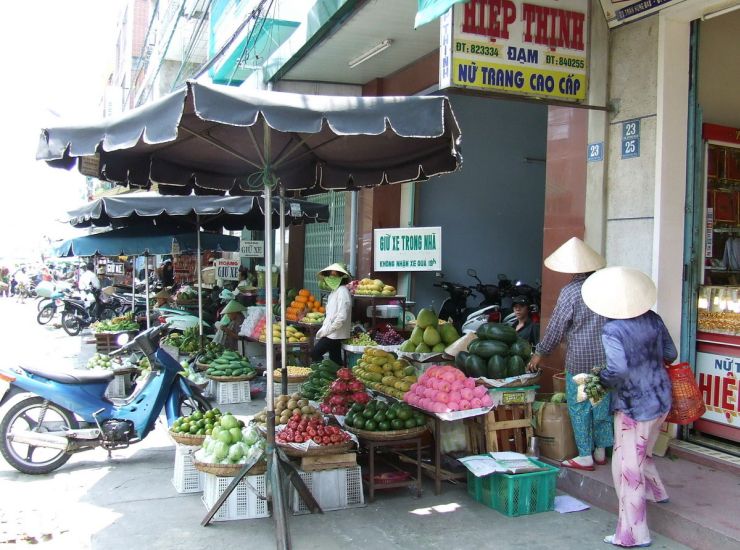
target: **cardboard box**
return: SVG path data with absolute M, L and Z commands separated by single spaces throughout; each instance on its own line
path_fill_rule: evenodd
M 540 455 L 554 460 L 561 461 L 576 457 L 578 453 L 566 403 L 535 402 L 536 412 L 534 416 L 535 420 L 534 434 L 538 439 Z

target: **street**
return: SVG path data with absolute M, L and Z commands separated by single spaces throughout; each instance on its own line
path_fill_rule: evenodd
M 0 544 L 39 544 L 46 548 L 126 550 L 133 548 L 160 549 L 237 547 L 254 549 L 275 547 L 272 519 L 217 522 L 206 528 L 199 526 L 205 513 L 200 494 L 177 494 L 171 482 L 175 448 L 162 422 L 146 440 L 128 449 L 114 452 L 110 461 L 102 449 L 75 455 L 66 465 L 50 475 L 34 477 L 18 473 L 0 459 Z M 603 537 L 614 532 L 616 516 L 597 508 L 563 515 L 553 512 L 510 518 L 477 503 L 467 495 L 465 485 L 444 484 L 442 494 L 435 497 L 432 483 L 426 482 L 421 500 L 405 490 L 381 491 L 374 502 L 364 507 L 315 515 L 289 516 L 293 548 L 321 548 L 329 550 L 353 546 L 368 549 L 464 549 L 469 548 L 592 549 L 605 548 Z M 19 305 L 14 299 L 0 299 L 0 332 L 3 336 L 5 365 L 44 362 L 68 369 L 84 363 L 95 347 L 81 342 L 80 337 L 69 337 L 60 329 L 38 326 L 34 300 Z M 264 402 L 260 400 L 249 404 L 221 407 L 246 416 L 259 410 Z M 676 549 L 688 548 L 654 533 L 653 548 Z

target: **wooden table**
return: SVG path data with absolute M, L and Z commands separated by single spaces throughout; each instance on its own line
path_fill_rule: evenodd
M 421 458 L 422 438 L 422 433 L 417 436 L 401 440 L 387 441 L 370 440 L 363 438 L 359 438 L 360 445 L 368 449 L 368 464 L 369 476 L 367 481 L 369 501 L 374 502 L 376 488 L 399 488 L 416 486 L 416 494 L 417 498 L 421 498 L 422 488 L 422 462 Z M 399 456 L 402 459 L 407 456 L 401 451 L 410 447 L 415 448 L 416 458 L 411 460 L 417 465 L 416 477 L 410 479 L 389 483 L 377 483 L 375 479 L 375 466 L 376 454 L 380 454 L 378 451 L 386 450 Z M 388 461 L 383 462 L 400 471 L 403 471 Z

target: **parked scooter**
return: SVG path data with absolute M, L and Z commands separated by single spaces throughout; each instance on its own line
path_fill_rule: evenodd
M 180 416 L 184 407 L 190 406 L 204 412 L 211 408 L 195 385 L 179 374 L 182 368 L 179 363 L 159 347 L 159 336 L 166 326 L 158 326 L 137 335 L 134 340 L 111 354 L 119 354 L 138 348 L 149 358 L 152 369 L 145 381 L 141 381 L 131 395 L 123 399 L 105 398 L 106 388 L 115 375 L 111 372 L 75 371 L 61 372 L 52 368 L 0 368 L 0 451 L 9 464 L 19 471 L 28 474 L 46 474 L 64 465 L 74 453 L 101 447 L 108 451 L 125 448 L 144 439 L 151 431 L 164 408 L 169 426 Z
M 41 325 L 45 325 L 51 321 L 57 313 L 59 311 L 63 309 L 64 305 L 63 299 L 66 297 L 71 297 L 72 291 L 66 289 L 62 290 L 58 290 L 53 292 L 50 297 L 44 299 L 45 304 L 39 311 L 37 315 L 37 322 Z
M 450 320 L 455 328 L 459 331 L 461 328 L 468 312 L 467 301 L 468 297 L 474 292 L 470 287 L 442 280 L 433 284 L 433 286 L 440 288 L 448 292 L 450 296 L 444 300 L 438 313 L 439 320 Z M 442 279 L 443 273 L 437 273 L 436 276 Z
M 64 306 L 62 313 L 62 327 L 67 334 L 71 336 L 75 336 L 94 322 L 100 320 L 110 320 L 116 316 L 116 311 L 114 303 L 104 303 L 101 299 L 101 291 L 92 287 L 90 291 L 94 299 L 88 304 L 84 299 L 80 299 L 68 297 L 62 299 Z

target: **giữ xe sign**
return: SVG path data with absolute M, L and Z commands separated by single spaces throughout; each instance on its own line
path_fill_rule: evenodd
M 570 101 L 581 101 L 586 98 L 587 82 L 588 0 L 472 0 L 464 4 L 457 4 L 440 19 L 440 87 L 460 87 Z
M 373 255 L 374 271 L 441 271 L 441 227 L 411 227 L 409 228 L 387 228 L 374 230 L 374 240 Z

